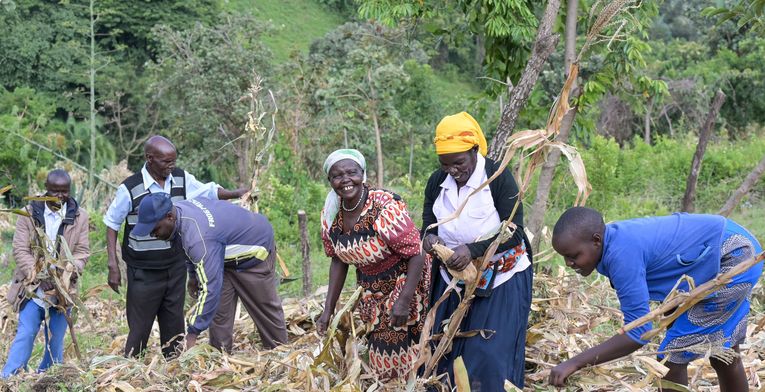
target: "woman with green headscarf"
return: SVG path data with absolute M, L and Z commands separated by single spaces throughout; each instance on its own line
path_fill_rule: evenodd
M 403 379 L 407 376 L 418 356 L 417 345 L 428 305 L 430 276 L 430 257 L 420 251 L 419 232 L 409 216 L 406 205 L 398 195 L 388 191 L 369 187 L 366 183 L 366 165 L 363 155 L 356 150 L 343 149 L 332 152 L 323 165 L 332 189 L 328 194 L 322 214 L 322 238 L 326 254 L 332 258 L 328 292 L 324 310 L 317 323 L 318 330 L 323 333 L 334 310 L 347 274 L 348 265 L 356 266 L 358 284 L 364 288 L 358 307 L 361 318 L 368 326 L 369 364 L 380 380 Z

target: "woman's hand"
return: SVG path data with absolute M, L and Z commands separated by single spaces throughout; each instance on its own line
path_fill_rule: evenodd
M 408 321 L 409 313 L 409 305 L 411 301 L 411 298 L 406 298 L 403 296 L 399 296 L 392 307 L 390 321 L 391 326 L 396 327 L 401 327 L 406 325 Z
M 562 363 L 556 366 L 551 370 L 549 378 L 549 383 L 554 386 L 559 387 L 565 386 L 566 379 L 572 374 L 578 370 L 579 370 L 579 366 L 571 360 Z
M 469 248 L 463 244 L 453 249 L 454 253 L 450 258 L 444 261 L 447 267 L 453 270 L 457 271 L 461 271 L 465 269 L 472 260 Z
M 444 241 L 438 236 L 433 234 L 427 234 L 423 239 L 422 243 L 423 245 L 423 250 L 429 254 L 434 255 L 433 246 L 435 244 L 440 244 L 445 245 Z
M 317 332 L 321 335 L 323 336 L 326 332 L 330 318 L 331 317 L 330 313 L 325 310 L 321 315 L 316 322 Z

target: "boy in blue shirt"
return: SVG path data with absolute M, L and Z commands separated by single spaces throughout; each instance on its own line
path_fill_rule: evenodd
M 575 207 L 564 212 L 555 225 L 552 241 L 553 248 L 563 256 L 567 265 L 581 275 L 588 276 L 595 270 L 608 278 L 617 293 L 626 324 L 649 313 L 649 301 L 664 301 L 682 275 L 689 275 L 698 286 L 761 252 L 761 246 L 747 230 L 722 216 L 678 213 L 670 216 L 635 219 L 604 224 L 602 215 L 596 210 L 583 207 Z M 669 356 L 665 364 L 670 370 L 664 379 L 687 386 L 687 365 L 692 360 L 702 357 L 709 347 L 725 347 L 738 351 L 745 337 L 751 292 L 762 272 L 763 262 L 736 276 L 725 288 L 712 294 L 678 317 L 667 331 L 659 350 Z M 603 363 L 628 355 L 649 342 L 639 338 L 652 327 L 649 323 L 622 334 L 617 334 L 606 341 L 579 354 L 553 368 L 550 375 L 550 384 L 562 386 L 568 376 L 583 367 Z M 721 391 L 748 391 L 747 379 L 740 358 L 728 363 L 714 357 L 709 359 L 718 376 Z M 685 282 L 677 287 L 686 291 L 690 289 Z

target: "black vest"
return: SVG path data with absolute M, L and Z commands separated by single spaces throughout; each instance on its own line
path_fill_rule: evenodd
M 179 241 L 166 241 L 160 240 L 150 235 L 143 237 L 138 237 L 131 234 L 133 228 L 138 220 L 138 207 L 142 199 L 151 192 L 144 187 L 142 173 L 139 171 L 125 180 L 122 184 L 127 187 L 131 200 L 131 207 L 125 221 L 122 245 L 122 257 L 126 264 L 134 268 L 151 269 L 165 269 L 178 262 L 185 262 L 185 254 Z M 171 185 L 170 197 L 173 202 L 181 201 L 186 199 L 185 171 L 176 167 L 172 172 L 173 181 Z

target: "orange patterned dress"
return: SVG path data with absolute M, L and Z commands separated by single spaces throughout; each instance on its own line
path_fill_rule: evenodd
M 407 274 L 408 259 L 420 253 L 420 234 L 409 216 L 405 202 L 397 195 L 388 191 L 368 188 L 368 196 L 358 221 L 350 232 L 343 232 L 342 212 L 338 214 L 330 227 L 322 227 L 322 239 L 327 256 L 336 257 L 344 263 L 356 266 L 358 283 L 364 290 L 358 308 L 361 318 L 371 331 L 368 335 L 370 366 L 382 381 L 406 376 L 417 358 L 417 346 L 428 306 L 431 265 L 430 257 L 426 255 L 426 260 L 409 309 L 409 317 L 406 326 L 393 328 L 390 324 L 390 312 L 404 286 Z

